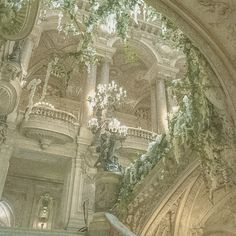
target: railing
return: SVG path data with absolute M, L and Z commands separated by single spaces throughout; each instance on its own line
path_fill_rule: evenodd
M 39 235 L 46 236 L 82 236 L 86 235 L 84 233 L 74 232 L 76 233 L 70 232 L 65 231 L 67 230 L 51 230 L 53 231 L 47 230 L 38 230 L 22 228 L 0 228 L 0 235 L 9 236 L 41 236 Z
M 49 108 L 41 106 L 34 106 L 31 111 L 30 114 L 30 116 L 38 115 L 39 116 L 43 116 L 54 119 L 63 120 L 64 122 L 68 122 L 74 124 L 76 124 L 76 117 L 72 114 L 65 111 L 60 110 L 56 109 Z
M 109 213 L 105 213 L 105 216 L 111 227 L 111 230 L 109 236 L 136 236 L 136 234 L 135 234 L 129 230 L 129 228 L 122 223 L 118 218 L 113 215 Z
M 128 132 L 127 136 L 134 137 L 142 138 L 148 140 L 148 141 L 152 141 L 156 139 L 154 138 L 158 135 L 157 134 L 150 131 L 139 128 L 128 127 Z

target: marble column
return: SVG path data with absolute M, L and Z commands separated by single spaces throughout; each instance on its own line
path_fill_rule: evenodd
M 3 119 L 2 121 L 1 119 L 0 127 L 1 131 L 0 156 L 0 200 L 1 200 L 4 187 L 6 179 L 8 172 L 9 166 L 9 162 L 13 152 L 13 139 L 14 133 L 12 133 L 12 129 L 7 128 L 6 124 Z
M 81 155 L 77 154 L 76 158 L 72 160 L 71 173 L 69 181 L 68 197 L 68 201 L 67 208 L 65 213 L 67 216 L 67 222 L 65 227 L 70 230 L 75 231 L 85 226 L 84 220 L 83 203 L 83 194 L 82 196 L 83 191 L 84 175 L 83 177 L 82 162 Z
M 8 171 L 9 165 L 9 161 L 11 157 L 12 153 L 12 147 L 10 146 L 1 146 L 0 149 L 0 200 L 1 200 L 4 187 Z
M 166 133 L 168 128 L 167 112 L 167 108 L 166 93 L 165 84 L 164 79 L 158 78 L 156 80 L 156 103 L 157 115 L 158 133 Z
M 110 60 L 107 58 L 103 58 L 101 65 L 100 81 L 100 84 L 108 84 L 109 82 L 109 78 L 110 64 Z
M 152 130 L 153 132 L 157 132 L 158 131 L 157 128 L 157 111 L 156 96 L 156 91 L 155 82 L 153 85 L 152 83 L 150 87 L 151 87 L 150 91 L 151 89 L 151 114 Z
M 86 82 L 84 94 L 84 104 L 83 115 L 82 124 L 83 126 L 87 126 L 88 120 L 92 114 L 92 109 L 88 101 L 88 97 L 90 96 L 94 96 L 96 88 L 97 74 L 97 65 L 91 65 L 91 68 L 89 72 L 88 71 L 88 76 Z
M 23 47 L 21 53 L 21 62 L 22 72 L 25 77 L 28 71 L 28 69 L 29 63 L 31 58 L 34 45 L 34 43 L 32 39 L 32 38 L 28 37 L 30 38 L 26 38 L 23 44 Z

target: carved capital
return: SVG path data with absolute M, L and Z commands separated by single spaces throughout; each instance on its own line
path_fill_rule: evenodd
M 12 61 L 6 61 L 5 63 L 4 61 L 0 72 L 0 80 L 9 82 L 17 78 L 21 77 L 21 65 L 20 67 L 19 63 Z
M 156 64 L 156 63 L 151 66 L 151 67 L 144 77 L 144 79 L 150 82 L 151 84 L 155 82 L 154 81 L 162 79 L 168 80 L 169 79 L 175 79 L 177 74 L 179 71 L 180 70 L 174 67 L 167 66 L 160 64 Z

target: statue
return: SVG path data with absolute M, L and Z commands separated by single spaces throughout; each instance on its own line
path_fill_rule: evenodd
M 121 145 L 127 134 L 127 126 L 121 126 L 119 121 L 113 117 L 116 106 L 121 105 L 126 97 L 126 92 L 122 88 L 118 88 L 116 84 L 112 81 L 113 82 L 107 85 L 98 85 L 97 92 L 95 97 L 89 97 L 88 101 L 93 105 L 94 117 L 90 120 L 88 125 L 94 136 L 91 146 L 96 146 L 96 151 L 98 155 L 98 159 L 96 163 L 95 162 L 95 167 L 101 168 L 105 171 L 116 172 L 121 172 L 122 168 L 118 161 L 119 156 L 119 152 L 122 145 Z
M 97 162 L 95 164 L 96 167 L 102 167 L 103 170 L 115 172 L 121 172 L 121 166 L 118 162 L 119 155 L 119 151 L 121 147 L 120 143 L 122 139 L 120 139 L 113 134 L 108 130 L 105 130 L 100 134 L 99 139 L 99 143 L 96 149 L 96 151 L 99 155 Z

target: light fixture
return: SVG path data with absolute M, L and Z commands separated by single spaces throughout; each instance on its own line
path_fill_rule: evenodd
M 88 123 L 88 127 L 94 135 L 93 145 L 96 145 L 96 151 L 98 154 L 98 159 L 95 166 L 105 171 L 120 172 L 122 168 L 118 162 L 119 153 L 119 149 L 122 147 L 121 142 L 126 138 L 128 129 L 125 125 L 121 125 L 120 121 L 114 117 L 114 113 L 117 107 L 123 104 L 127 96 L 125 91 L 122 87 L 118 87 L 116 83 L 113 81 L 108 84 L 98 84 L 96 93 L 93 97 L 89 97 L 88 100 L 93 109 L 94 116 L 90 119 Z

